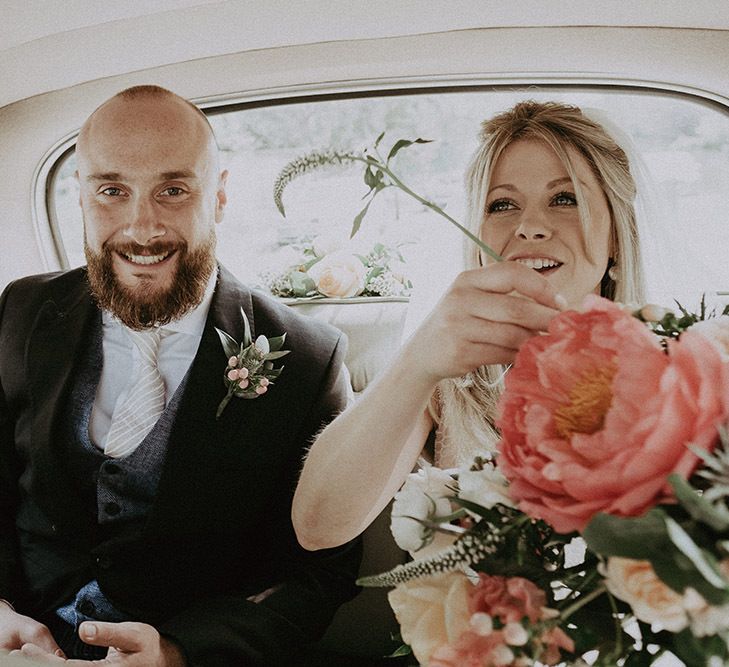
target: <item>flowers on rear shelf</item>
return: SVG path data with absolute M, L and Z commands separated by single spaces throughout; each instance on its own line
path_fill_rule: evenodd
M 279 270 L 269 270 L 259 275 L 260 282 L 274 295 L 280 297 L 345 298 L 360 296 L 408 297 L 413 285 L 407 276 L 407 269 L 399 246 L 375 242 L 362 253 L 358 244 L 341 242 L 337 238 L 321 236 L 294 246 L 299 255 Z
M 648 307 L 632 312 L 597 296 L 589 296 L 581 312 L 567 311 L 553 319 L 547 334 L 524 343 L 505 381 L 498 424 L 502 437 L 494 457 L 487 453 L 466 469 L 443 471 L 432 468 L 412 474 L 392 505 L 392 529 L 397 542 L 412 553 L 415 561 L 360 581 L 361 585 L 395 586 L 388 596 L 401 626 L 402 637 L 420 663 L 431 667 L 559 665 L 648 666 L 665 654 L 688 665 L 729 665 L 729 378 L 729 306 L 719 317 L 702 309 L 696 314 Z

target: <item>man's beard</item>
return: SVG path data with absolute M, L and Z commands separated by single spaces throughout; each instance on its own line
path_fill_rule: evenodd
M 193 250 L 189 252 L 187 243 L 169 244 L 157 242 L 143 247 L 133 242 L 111 246 L 104 245 L 100 253 L 95 253 L 85 242 L 85 252 L 88 268 L 88 277 L 92 293 L 99 306 L 109 311 L 131 329 L 138 330 L 155 325 L 163 325 L 181 317 L 201 302 L 209 279 L 216 266 L 215 253 L 216 237 L 213 229 L 207 239 Z M 173 251 L 177 252 L 177 265 L 169 288 L 154 288 L 152 283 L 146 284 L 144 280 L 135 288 L 130 288 L 122 284 L 115 274 L 113 264 L 115 251 L 122 254 L 161 254 Z

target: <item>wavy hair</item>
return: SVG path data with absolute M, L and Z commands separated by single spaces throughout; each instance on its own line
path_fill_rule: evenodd
M 479 235 L 484 221 L 487 196 L 496 162 L 511 142 L 521 139 L 541 140 L 550 146 L 563 163 L 573 183 L 588 254 L 592 253 L 590 230 L 591 225 L 590 212 L 578 180 L 570 149 L 585 159 L 605 194 L 611 217 L 611 259 L 601 283 L 601 296 L 626 303 L 641 303 L 644 292 L 635 208 L 636 186 L 626 153 L 600 124 L 589 118 L 578 107 L 554 102 L 525 101 L 483 123 L 479 144 L 466 175 L 468 199 L 468 227 L 473 234 Z M 506 368 L 502 366 L 484 366 L 461 377 L 440 381 L 430 410 L 439 427 L 438 443 L 441 450 L 445 447 L 449 450 L 448 464 L 464 464 L 484 450 L 494 451 L 499 435 L 494 424 L 497 402 Z M 464 247 L 466 268 L 475 268 L 485 261 L 476 245 L 465 239 Z M 614 265 L 615 280 L 608 275 L 608 269 Z

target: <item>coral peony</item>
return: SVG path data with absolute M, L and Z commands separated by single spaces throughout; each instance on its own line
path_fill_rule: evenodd
M 623 516 L 638 516 L 671 492 L 666 479 L 673 471 L 686 477 L 696 468 L 699 458 L 687 448 L 688 444 L 710 450 L 718 439 L 717 427 L 729 414 L 729 365 L 724 363 L 717 348 L 699 333 L 685 332 L 679 341 L 670 341 L 666 355 L 657 337 L 647 327 L 608 300 L 592 295 L 586 298 L 583 312 L 566 311 L 552 320 L 547 336 L 536 336 L 522 346 L 513 369 L 507 374 L 498 423 L 502 434 L 498 465 L 510 483 L 509 493 L 527 515 L 547 520 L 559 533 L 582 529 L 598 511 Z

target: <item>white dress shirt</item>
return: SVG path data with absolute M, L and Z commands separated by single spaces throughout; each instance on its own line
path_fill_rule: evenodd
M 129 336 L 127 327 L 107 311 L 102 310 L 103 352 L 103 365 L 89 424 L 89 435 L 94 445 L 103 451 L 115 408 L 123 404 L 130 389 L 136 383 L 136 373 L 139 369 L 139 350 Z M 217 271 L 214 271 L 209 280 L 201 303 L 181 318 L 161 327 L 164 333 L 158 353 L 158 367 L 165 385 L 165 406 L 170 401 L 196 355 L 202 336 L 217 278 Z

